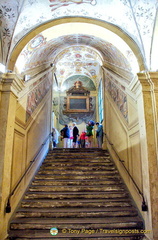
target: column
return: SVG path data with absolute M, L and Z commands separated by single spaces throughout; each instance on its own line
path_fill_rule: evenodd
M 153 239 L 158 239 L 158 181 L 158 117 L 158 72 L 146 72 L 142 73 L 138 73 L 138 78 L 141 84 L 142 88 L 142 99 L 139 98 L 138 105 L 143 104 L 142 115 L 140 110 L 139 112 L 140 132 L 141 149 L 142 153 L 142 161 L 144 192 L 147 197 L 147 188 L 148 190 L 148 196 L 150 196 L 147 203 L 149 207 L 148 212 L 146 218 L 146 222 L 151 221 L 151 225 L 153 233 Z

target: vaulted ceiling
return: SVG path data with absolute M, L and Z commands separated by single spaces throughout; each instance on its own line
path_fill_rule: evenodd
M 11 62 L 14 67 L 21 73 L 29 70 L 46 63 L 54 63 L 56 67 L 56 74 L 61 84 L 68 78 L 75 74 L 85 75 L 93 79 L 94 84 L 100 76 L 101 65 L 126 70 L 129 82 L 133 75 L 140 70 L 151 69 L 152 51 L 154 50 L 151 48 L 155 35 L 154 27 L 156 23 L 157 0 L 76 0 L 11 0 L 1 0 L 0 5 L 1 33 L 1 57 L 0 62 L 9 67 Z M 84 18 L 84 21 L 78 21 L 78 18 Z M 67 22 L 68 17 L 73 22 Z M 140 57 L 142 60 L 141 65 L 139 61 Z M 57 20 L 57 24 L 52 24 Z M 99 22 L 98 26 L 95 21 Z

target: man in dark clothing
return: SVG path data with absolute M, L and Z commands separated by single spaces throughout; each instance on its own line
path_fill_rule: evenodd
M 75 122 L 73 122 L 73 148 L 76 148 L 77 146 L 78 137 L 79 135 L 79 131 L 77 127 Z
M 64 128 L 60 131 L 61 133 L 62 138 L 63 136 L 63 146 L 64 148 L 68 148 L 69 146 L 70 131 L 67 124 L 66 124 Z
M 97 140 L 98 148 L 102 148 L 103 140 L 103 128 L 102 124 L 101 124 L 98 122 L 96 122 L 97 129 L 96 132 L 96 136 Z

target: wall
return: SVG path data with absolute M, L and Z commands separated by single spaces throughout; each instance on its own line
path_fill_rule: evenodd
M 142 192 L 142 163 L 140 147 L 140 137 L 138 115 L 138 111 L 136 97 L 129 89 L 128 84 L 122 84 L 125 82 L 118 75 L 112 74 L 109 70 L 104 70 L 105 76 L 105 113 L 106 129 L 105 131 L 110 141 L 113 145 L 120 158 L 120 159 L 124 161 L 123 163 L 138 186 Z M 135 202 L 141 212 L 142 199 L 132 182 L 122 164 L 119 160 L 117 156 L 112 149 L 111 145 L 107 142 L 108 148 L 115 162 L 117 167 L 121 174 L 127 186 L 130 191 Z
M 14 125 L 13 134 L 13 143 L 12 152 L 8 153 L 11 155 L 10 168 L 10 175 L 4 174 L 3 180 L 2 199 L 0 220 L 1 224 L 0 231 L 1 239 L 5 239 L 7 232 L 8 221 L 14 212 L 24 192 L 35 173 L 39 167 L 49 148 L 49 139 L 48 137 L 51 130 L 51 119 L 52 97 L 52 92 L 51 87 L 52 83 L 51 74 L 49 71 L 40 74 L 33 79 L 25 83 L 24 84 L 23 90 L 18 93 L 16 104 L 14 120 L 13 127 Z M 8 191 L 11 192 L 14 188 L 27 169 L 29 168 L 27 173 L 15 191 L 10 201 L 11 205 L 11 213 L 5 213 L 5 209 L 8 197 Z M 9 165 L 4 163 L 4 167 L 9 173 Z M 10 189 L 6 191 L 5 188 L 7 187 L 6 182 L 10 185 Z M 32 96 L 32 102 L 29 101 L 31 95 L 36 97 L 34 99 Z M 32 108 L 28 110 L 32 103 Z M 45 141 L 45 144 L 42 148 L 42 145 Z M 33 164 L 29 167 L 33 161 Z M 3 172 L 7 172 L 4 169 Z

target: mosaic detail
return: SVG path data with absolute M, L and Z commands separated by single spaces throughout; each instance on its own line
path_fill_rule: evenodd
M 50 79 L 50 73 L 45 75 L 32 85 L 31 84 L 30 90 L 31 90 L 28 95 L 27 99 L 26 114 L 26 121 L 27 121 L 42 100 L 49 90 L 52 83 Z
M 109 73 L 106 73 L 105 80 L 105 87 L 113 100 L 117 106 L 125 120 L 128 122 L 128 111 L 127 100 L 127 96 L 124 91 L 125 91 L 125 87 L 118 83 L 118 81 L 113 78 Z

